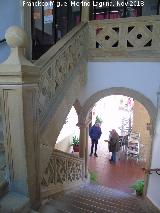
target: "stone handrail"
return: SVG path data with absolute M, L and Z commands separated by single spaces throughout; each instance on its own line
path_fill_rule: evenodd
M 94 50 L 95 51 L 100 52 L 106 51 L 111 53 L 122 52 L 124 55 L 124 52 L 143 51 L 145 57 L 145 50 L 150 51 L 154 50 L 158 51 L 160 47 L 160 40 L 159 36 L 160 30 L 160 16 L 151 16 L 149 17 L 140 17 L 122 18 L 114 20 L 97 20 L 89 22 L 89 54 L 95 54 Z
M 41 191 L 42 197 L 45 197 L 50 195 L 61 191 L 65 189 L 69 189 L 69 188 L 82 182 L 84 178 L 84 160 L 75 156 L 72 154 L 65 153 L 61 151 L 55 149 L 52 154 L 51 156 L 47 167 L 42 175 L 41 184 Z
M 42 126 L 47 117 L 48 113 L 53 105 L 53 101 L 55 104 L 55 98 L 59 97 L 59 92 L 62 91 L 63 86 L 65 81 L 70 78 L 75 68 L 81 61 L 86 55 L 85 46 L 87 31 L 87 24 L 83 23 L 76 27 L 56 44 L 48 51 L 38 60 L 34 64 L 40 68 L 40 78 L 38 86 L 39 86 L 39 111 L 40 123 Z

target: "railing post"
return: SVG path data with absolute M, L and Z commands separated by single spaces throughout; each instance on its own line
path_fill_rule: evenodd
M 86 1 L 82 1 L 84 5 L 82 5 L 81 21 L 81 22 L 85 22 L 89 21 L 89 14 L 90 4 L 90 0 L 84 0 Z
M 40 199 L 39 169 L 39 131 L 38 131 L 37 94 L 39 72 L 36 67 L 25 58 L 24 54 L 24 48 L 26 45 L 27 37 L 24 31 L 20 27 L 13 26 L 8 29 L 6 33 L 6 39 L 8 44 L 11 48 L 11 53 L 8 59 L 4 63 L 0 65 L 0 99 L 2 107 L 3 123 L 3 128 L 5 152 L 7 161 L 8 175 L 10 190 L 24 195 L 29 198 L 32 206 L 39 205 Z

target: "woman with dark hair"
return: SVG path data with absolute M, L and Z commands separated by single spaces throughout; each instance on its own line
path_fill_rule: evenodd
M 112 131 L 110 131 L 110 137 L 108 142 L 109 144 L 109 152 L 112 152 L 112 156 L 111 157 L 110 162 L 114 162 L 115 164 L 116 160 L 116 151 L 117 153 L 120 149 L 119 140 L 119 136 L 115 129 L 112 129 Z

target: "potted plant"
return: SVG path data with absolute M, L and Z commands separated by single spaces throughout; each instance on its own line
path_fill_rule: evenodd
M 70 146 L 74 146 L 73 147 L 74 152 L 79 152 L 79 138 L 75 136 L 72 138 L 72 142 Z
M 96 118 L 96 122 L 100 123 L 101 124 L 103 122 L 101 118 L 97 115 Z
M 136 195 L 138 196 L 142 196 L 143 195 L 144 185 L 144 180 L 137 180 L 135 183 L 130 186 L 130 188 L 134 189 L 136 191 Z

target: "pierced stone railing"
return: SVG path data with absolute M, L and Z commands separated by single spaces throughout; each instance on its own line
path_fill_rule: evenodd
M 136 53 L 138 57 L 138 52 L 142 52 L 144 58 L 148 53 L 155 55 L 155 51 L 159 57 L 160 41 L 160 16 L 151 16 L 149 17 L 124 18 L 113 20 L 98 20 L 89 22 L 89 58 L 93 56 L 98 56 L 98 54 L 105 57 L 110 56 L 117 56 L 121 59 L 121 54 L 126 55 Z
M 65 81 L 70 78 L 74 70 L 82 61 L 82 60 L 86 58 L 86 38 L 88 30 L 87 24 L 81 24 L 75 28 L 63 38 L 47 52 L 38 60 L 34 64 L 39 67 L 41 72 L 40 76 L 39 85 L 39 109 L 40 125 L 43 125 L 51 107 L 53 108 L 53 102 L 55 106 L 55 98 L 57 98 L 62 90 Z
M 84 180 L 84 160 L 80 158 L 76 157 L 72 154 L 65 153 L 61 151 L 55 149 L 52 154 L 51 156 L 47 167 L 42 175 L 41 184 L 41 191 L 42 197 L 45 197 L 50 195 L 64 190 L 74 186 L 80 183 Z

